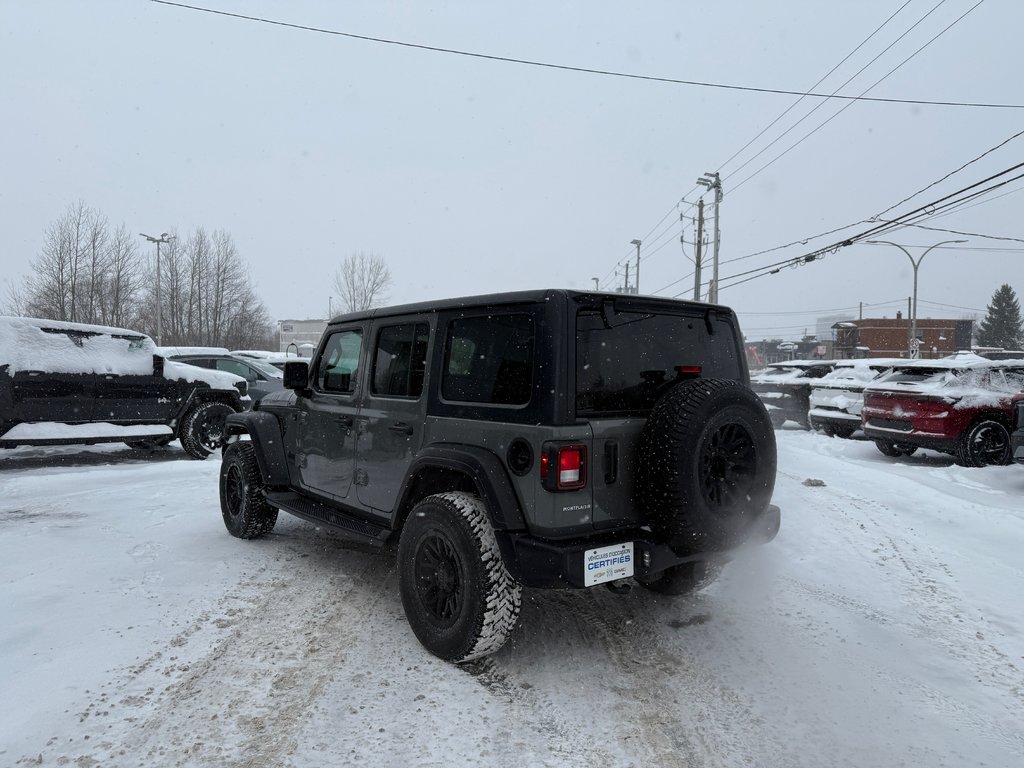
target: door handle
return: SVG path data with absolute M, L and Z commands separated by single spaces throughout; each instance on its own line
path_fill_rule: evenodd
M 397 422 L 388 427 L 390 431 L 406 435 L 413 435 L 413 428 L 409 424 L 402 422 Z
M 346 428 L 351 428 L 354 422 L 352 416 L 338 416 L 333 420 L 340 426 Z

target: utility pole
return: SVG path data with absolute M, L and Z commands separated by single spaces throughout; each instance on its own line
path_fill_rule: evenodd
M 159 238 L 140 233 L 139 234 L 151 243 L 155 243 L 157 251 L 156 258 L 156 326 L 155 341 L 157 346 L 161 345 L 162 328 L 161 321 L 162 310 L 161 295 L 161 281 L 160 244 L 168 244 L 176 238 L 165 232 L 161 234 Z
M 625 264 L 625 281 L 624 286 L 623 293 L 627 294 L 631 293 L 630 285 L 629 280 L 629 264 L 628 260 Z
M 709 293 L 709 302 L 718 303 L 719 264 L 720 242 L 719 211 L 721 201 L 723 196 L 719 172 L 707 172 L 696 181 L 700 185 L 715 192 L 714 209 L 714 240 L 713 263 L 713 273 Z
M 695 247 L 695 271 L 693 301 L 700 301 L 701 272 L 702 262 L 703 235 L 704 213 L 704 202 L 701 197 L 698 202 L 697 233 Z
M 635 288 L 634 293 L 639 294 L 640 277 L 640 253 L 641 239 L 632 239 L 631 244 L 636 246 L 636 265 Z

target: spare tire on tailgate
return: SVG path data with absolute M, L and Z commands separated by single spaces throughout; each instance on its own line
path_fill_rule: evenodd
M 772 497 L 776 471 L 776 445 L 771 421 L 761 400 L 741 382 L 715 379 L 699 379 L 679 383 L 657 401 L 641 434 L 636 455 L 636 498 L 649 526 L 679 554 L 726 550 L 742 542 Z

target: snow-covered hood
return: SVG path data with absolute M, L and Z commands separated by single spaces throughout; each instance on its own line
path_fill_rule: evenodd
M 993 361 L 982 358 L 966 362 L 960 359 L 955 367 L 943 365 L 941 360 L 917 361 L 901 365 L 864 389 L 865 395 L 878 394 L 900 397 L 938 399 L 954 404 L 956 408 L 1007 407 L 1013 396 L 1024 390 L 1024 361 Z
M 244 378 L 227 372 L 194 366 L 180 361 L 164 360 L 164 377 L 173 380 L 182 380 L 190 382 L 202 382 L 208 384 L 212 389 L 227 390 L 233 389 L 238 390 L 236 382 L 245 382 Z M 241 391 L 246 391 L 243 387 Z

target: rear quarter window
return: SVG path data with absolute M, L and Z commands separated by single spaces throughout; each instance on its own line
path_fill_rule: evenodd
M 446 401 L 457 402 L 523 406 L 530 401 L 533 387 L 534 367 L 535 325 L 532 316 L 525 314 L 493 314 L 454 319 L 449 323 L 444 353 L 441 395 Z

